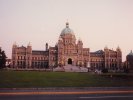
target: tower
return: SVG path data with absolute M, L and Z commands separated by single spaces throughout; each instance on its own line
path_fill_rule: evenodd
M 16 68 L 17 66 L 17 45 L 15 41 L 12 47 L 12 60 L 11 64 L 13 68 Z
M 48 51 L 48 43 L 46 43 L 45 46 L 45 50 Z
M 82 66 L 83 64 L 83 44 L 81 39 L 79 39 L 77 43 L 77 51 L 78 55 L 77 59 L 78 57 L 77 64 L 78 66 Z
M 122 60 L 122 53 L 120 48 L 119 45 L 116 49 L 117 55 L 117 68 L 120 69 L 122 65 L 121 66 Z
M 104 60 L 105 64 L 104 67 L 107 68 L 108 68 L 110 64 L 109 63 L 109 50 L 107 46 L 105 46 L 104 51 Z
M 30 68 L 32 64 L 31 61 L 32 63 L 32 47 L 29 41 L 29 45 L 28 43 L 27 48 L 26 52 L 27 50 L 26 57 L 26 67 Z
M 78 50 L 81 50 L 82 52 L 83 44 L 83 43 L 81 39 L 79 39 L 77 44 L 78 48 Z
M 63 60 L 64 50 L 63 40 L 60 35 L 58 42 L 58 63 L 59 65 L 63 65 L 64 64 Z

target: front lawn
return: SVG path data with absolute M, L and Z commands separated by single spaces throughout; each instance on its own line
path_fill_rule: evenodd
M 86 73 L 80 73 L 62 72 L 48 72 L 30 71 L 0 71 L 0 88 L 36 88 L 53 87 L 113 87 L 120 86 L 118 87 L 125 86 L 133 86 L 133 75 L 131 74 L 111 74 L 113 75 L 107 74 L 101 74 L 101 75 Z

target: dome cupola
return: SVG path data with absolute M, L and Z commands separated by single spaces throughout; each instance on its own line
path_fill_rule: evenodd
M 132 49 L 131 52 L 127 55 L 129 56 L 133 56 L 133 54 Z
M 70 34 L 74 35 L 74 34 L 73 30 L 69 28 L 69 24 L 70 23 L 66 22 L 66 28 L 64 28 L 61 32 L 60 36 L 67 35 L 65 34 Z

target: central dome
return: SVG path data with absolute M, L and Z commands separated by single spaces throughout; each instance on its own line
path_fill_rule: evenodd
M 74 35 L 74 34 L 73 30 L 69 28 L 69 23 L 67 21 L 66 26 L 67 27 L 63 29 L 60 35 L 61 35 L 61 36 L 66 34 L 70 34 Z

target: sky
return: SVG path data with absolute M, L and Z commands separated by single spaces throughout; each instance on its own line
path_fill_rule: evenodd
M 0 46 L 6 53 L 7 57 L 11 58 L 12 48 L 13 43 L 16 42 L 20 46 L 27 46 L 30 41 L 33 50 L 45 50 L 45 43 L 48 42 L 49 46 L 55 46 L 59 38 L 61 31 L 65 28 L 65 24 L 68 19 L 69 26 L 74 32 L 78 41 L 79 37 L 83 42 L 83 46 L 86 48 L 90 48 L 90 51 L 93 52 L 102 49 L 106 46 L 111 49 L 115 50 L 119 46 L 122 51 L 122 58 L 124 62 L 127 54 L 133 49 L 133 0 L 0 0 Z

